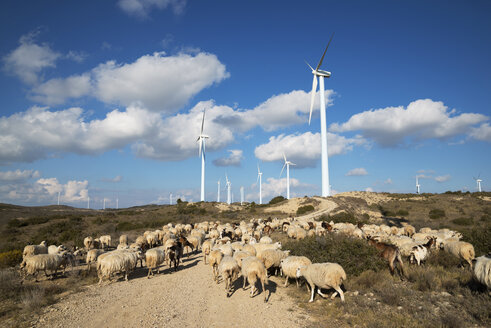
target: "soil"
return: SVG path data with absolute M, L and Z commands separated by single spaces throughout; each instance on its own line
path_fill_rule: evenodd
M 211 267 L 203 263 L 201 254 L 196 254 L 184 259 L 177 272 L 171 271 L 167 266 L 163 266 L 164 270 L 149 279 L 146 278 L 147 268 L 138 268 L 132 274 L 128 282 L 122 280 L 91 285 L 81 292 L 69 295 L 57 303 L 46 308 L 34 327 L 242 327 L 299 327 L 312 326 L 313 322 L 305 312 L 297 306 L 287 294 L 287 288 L 281 286 L 284 280 L 273 276 L 266 288 L 269 298 L 265 304 L 263 292 L 250 299 L 250 289 L 242 290 L 242 277 L 235 281 L 231 297 L 227 298 L 223 282 L 217 285 L 213 280 Z M 291 283 L 288 288 L 294 288 Z

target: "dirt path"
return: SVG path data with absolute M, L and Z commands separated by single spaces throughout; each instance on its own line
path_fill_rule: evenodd
M 233 295 L 229 298 L 226 297 L 223 283 L 217 285 L 212 278 L 211 267 L 203 264 L 201 256 L 195 255 L 185 260 L 178 272 L 170 272 L 166 266 L 164 272 L 150 279 L 146 279 L 146 268 L 137 270 L 128 282 L 121 281 L 89 286 L 85 291 L 67 296 L 64 300 L 47 308 L 37 324 L 38 327 L 189 327 L 298 327 L 309 326 L 310 320 L 308 314 L 299 309 L 286 294 L 286 289 L 282 287 L 279 279 L 273 277 L 266 288 L 270 296 L 268 302 L 264 303 L 262 293 L 250 299 L 250 289 L 242 290 L 242 277 L 235 282 Z

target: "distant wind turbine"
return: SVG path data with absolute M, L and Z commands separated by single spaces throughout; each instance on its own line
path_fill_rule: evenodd
M 106 203 L 106 199 L 104 196 L 103 203 L 103 210 L 105 210 Z
M 476 181 L 477 185 L 478 192 L 482 192 L 481 188 L 481 184 L 482 180 L 480 178 L 480 173 L 477 178 L 473 177 L 474 180 Z
M 220 202 L 220 190 L 221 192 L 220 185 L 220 181 L 219 179 L 217 183 L 218 185 L 217 198 L 217 202 Z
M 202 162 L 201 169 L 201 201 L 205 201 L 205 150 L 205 146 L 206 142 L 205 141 L 209 136 L 203 134 L 204 126 L 205 115 L 205 111 L 203 111 L 202 125 L 201 126 L 200 135 L 198 136 L 197 141 L 199 144 L 199 156 L 201 156 L 201 164 Z
M 284 160 L 284 164 L 282 169 L 280 173 L 280 177 L 286 165 L 287 171 L 286 169 L 287 175 L 287 199 L 290 199 L 290 180 L 289 169 L 290 165 L 295 165 L 293 166 L 297 165 L 293 163 L 289 161 L 288 161 L 285 154 L 283 154 Z
M 242 186 L 240 187 L 241 199 L 241 205 L 243 205 L 244 199 L 244 187 Z
M 420 194 L 420 187 L 418 179 L 418 176 L 416 176 L 416 190 L 417 194 Z
M 87 209 L 90 209 L 90 198 L 88 195 L 87 204 Z
M 331 76 L 331 72 L 325 71 L 319 69 L 321 66 L 328 48 L 332 40 L 334 33 L 330 39 L 322 56 L 316 68 L 312 68 L 307 62 L 307 64 L 311 69 L 314 76 L 313 80 L 311 96 L 311 101 L 309 119 L 309 125 L 310 125 L 312 113 L 317 86 L 317 77 L 319 77 L 320 83 L 320 107 L 321 129 L 321 148 L 322 152 L 321 157 L 322 179 L 322 197 L 330 196 L 330 190 L 328 164 L 327 137 L 326 109 L 325 100 L 324 77 L 328 78 Z
M 228 179 L 228 177 L 226 174 L 226 180 L 227 196 L 227 204 L 231 205 L 231 183 Z
M 259 183 L 259 204 L 262 204 L 262 172 L 260 171 L 259 164 L 257 165 L 258 171 L 258 175 L 256 183 L 256 185 L 258 181 Z
M 58 198 L 57 205 L 60 205 L 60 191 L 58 191 Z
M 172 193 L 170 193 L 169 198 L 169 204 L 172 205 L 172 195 L 173 197 Z
M 117 198 L 116 201 L 116 209 L 119 209 L 119 198 Z

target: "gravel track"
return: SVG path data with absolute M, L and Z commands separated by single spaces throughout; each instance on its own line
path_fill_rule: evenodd
M 217 284 L 213 281 L 211 266 L 203 264 L 201 255 L 193 255 L 184 259 L 178 272 L 171 272 L 166 266 L 164 271 L 149 279 L 146 278 L 147 268 L 138 268 L 130 277 L 129 282 L 121 281 L 91 285 L 81 292 L 69 295 L 58 303 L 46 308 L 35 327 L 183 327 L 252 327 L 303 327 L 311 325 L 310 317 L 287 297 L 286 289 L 281 286 L 283 279 L 272 277 L 266 289 L 270 296 L 268 302 L 264 303 L 262 293 L 250 299 L 250 289 L 242 290 L 242 277 L 235 282 L 233 295 L 227 299 L 223 283 Z

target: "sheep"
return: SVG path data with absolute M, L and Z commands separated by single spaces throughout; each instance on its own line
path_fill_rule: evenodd
M 94 239 L 90 236 L 87 237 L 83 239 L 85 240 L 83 242 L 86 249 L 87 250 L 91 249 L 92 247 L 93 249 Z
M 167 249 L 165 245 L 164 248 L 167 253 L 167 257 L 169 261 L 169 267 L 172 268 L 172 264 L 174 264 L 174 271 L 177 271 L 182 256 L 183 250 L 182 244 L 178 241 L 176 241 L 175 244 L 168 248 Z
M 204 262 L 205 266 L 207 264 L 206 260 L 208 255 L 209 255 L 213 246 L 215 242 L 214 240 L 207 240 L 202 244 L 201 249 L 203 254 Z
M 139 246 L 142 250 L 142 251 L 146 250 L 148 246 L 147 242 L 146 237 L 142 236 L 138 236 L 135 241 L 135 243 L 139 245 Z
M 201 236 L 190 236 L 188 237 L 187 238 L 188 242 L 192 244 L 194 249 L 194 250 L 198 251 L 200 248 L 202 243 L 202 239 Z
M 119 239 L 119 244 L 122 244 L 127 245 L 128 243 L 128 236 L 124 234 L 125 235 L 121 235 Z
M 282 274 L 286 276 L 284 288 L 288 286 L 289 278 L 296 278 L 297 289 L 299 287 L 298 280 L 296 273 L 297 269 L 301 266 L 306 266 L 311 264 L 311 260 L 304 256 L 289 256 L 281 260 L 280 265 L 281 270 Z
M 403 228 L 404 230 L 404 235 L 411 237 L 413 236 L 416 231 L 415 227 L 411 225 L 406 224 Z
M 279 268 L 281 263 L 281 260 L 289 256 L 289 251 L 284 251 L 273 249 L 269 249 L 264 251 L 257 257 L 261 259 L 261 260 L 265 266 L 266 270 L 268 270 L 271 268 L 275 268 L 275 276 L 276 274 L 277 268 Z
M 491 254 L 486 255 L 478 257 L 474 259 L 475 264 L 474 267 L 474 275 L 477 280 L 482 284 L 486 286 L 488 290 L 491 289 Z
M 54 271 L 53 276 L 56 276 L 57 271 L 63 264 L 63 275 L 65 272 L 66 266 L 70 258 L 70 254 L 66 252 L 62 254 L 36 254 L 31 256 L 27 256 L 23 261 L 20 266 L 21 270 L 23 270 L 24 274 L 23 280 L 29 275 L 34 275 L 36 283 L 38 282 L 37 275 L 40 271 L 44 271 L 47 278 L 48 276 L 47 270 Z
M 244 246 L 241 242 L 234 242 L 229 245 L 233 248 L 234 253 L 239 251 L 243 251 L 242 250 Z
M 273 243 L 272 239 L 268 236 L 263 236 L 259 241 L 259 243 L 266 244 L 271 244 Z
M 239 268 L 241 268 L 241 264 L 242 260 L 243 259 L 247 257 L 252 256 L 248 253 L 243 251 L 237 251 L 239 252 L 234 252 L 233 258 L 236 260 L 239 266 Z
M 216 248 L 220 250 L 223 254 L 225 256 L 233 256 L 233 253 L 234 251 L 231 245 L 229 244 L 225 244 L 227 245 L 220 245 L 217 247 Z
M 247 253 L 251 255 L 249 256 L 256 256 L 256 248 L 254 246 L 249 244 L 245 244 L 242 248 L 242 251 Z
M 146 251 L 145 256 L 146 266 L 147 266 L 149 270 L 146 278 L 150 278 L 150 275 L 153 275 L 153 270 L 151 269 L 157 268 L 157 273 L 160 273 L 160 265 L 164 262 L 165 258 L 164 246 L 153 248 L 152 248 Z
M 282 247 L 281 243 L 279 242 L 275 242 L 277 243 L 269 244 L 254 244 L 253 247 L 255 248 L 256 252 L 256 256 L 260 257 L 261 253 L 266 250 L 269 249 L 281 249 Z
M 251 292 L 250 297 L 253 298 L 255 291 L 255 285 L 257 280 L 259 279 L 261 283 L 263 293 L 265 293 L 264 302 L 267 302 L 268 298 L 264 284 L 269 284 L 266 269 L 264 265 L 261 260 L 256 257 L 252 256 L 243 259 L 242 262 L 241 273 L 243 277 L 243 288 L 245 291 L 246 281 L 250 284 L 251 288 Z
M 104 253 L 104 250 L 98 249 L 92 249 L 88 251 L 86 257 L 87 270 L 90 272 L 91 267 L 91 263 L 96 262 L 99 256 Z
M 100 237 L 99 240 L 102 248 L 105 249 L 111 247 L 111 236 L 109 235 L 104 235 Z
M 154 247 L 158 242 L 158 234 L 154 232 L 148 232 L 146 236 L 145 236 L 147 244 L 148 244 L 150 248 Z
M 23 254 L 23 258 L 34 255 L 41 254 L 48 254 L 48 250 L 46 241 L 42 241 L 39 245 L 28 245 L 24 247 Z
M 347 278 L 344 270 L 338 263 L 316 263 L 297 268 L 296 274 L 296 278 L 304 277 L 310 286 L 311 290 L 311 297 L 309 302 L 313 302 L 314 298 L 315 289 L 317 286 L 317 291 L 320 296 L 325 298 L 325 295 L 321 291 L 322 288 L 327 289 L 333 288 L 335 291 L 330 298 L 333 299 L 339 293 L 342 302 L 344 302 L 344 295 L 341 286 L 343 282 Z
M 475 254 L 473 245 L 467 242 L 461 241 L 452 241 L 443 244 L 443 249 L 447 252 L 457 257 L 462 261 L 466 261 L 469 265 L 472 271 L 472 260 L 475 258 Z
M 425 261 L 427 257 L 430 249 L 435 242 L 435 238 L 431 238 L 426 244 L 414 246 L 410 254 L 410 262 L 413 263 L 416 261 L 418 266 L 420 265 L 421 261 Z
M 227 292 L 227 297 L 230 297 L 231 287 L 232 283 L 236 280 L 239 274 L 240 270 L 238 264 L 236 260 L 230 256 L 224 256 L 219 264 L 218 269 L 220 275 L 225 283 L 225 289 Z
M 135 267 L 139 256 L 138 252 L 130 250 L 123 251 L 115 251 L 103 254 L 107 256 L 99 256 L 97 265 L 99 281 L 100 285 L 106 276 L 109 280 L 113 274 L 120 272 L 124 272 L 125 276 L 125 280 L 128 281 L 128 275 Z
M 59 254 L 66 250 L 66 247 L 63 245 L 55 246 L 57 245 L 50 245 L 48 248 L 48 254 Z
M 209 263 L 212 268 L 213 272 L 214 282 L 215 280 L 218 284 L 218 266 L 220 263 L 223 257 L 223 253 L 219 250 L 213 250 L 210 252 L 209 259 Z

